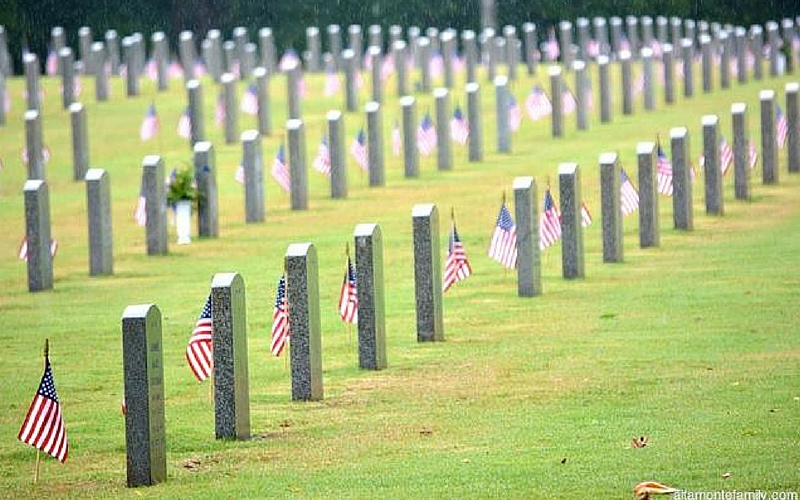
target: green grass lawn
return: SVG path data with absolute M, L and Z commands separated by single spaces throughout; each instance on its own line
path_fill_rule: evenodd
M 665 108 L 659 87 L 657 111 L 643 112 L 640 96 L 633 116 L 621 116 L 621 95 L 615 95 L 613 125 L 601 125 L 595 109 L 588 132 L 576 132 L 574 115 L 567 116 L 565 137 L 551 140 L 548 120 L 532 124 L 526 116 L 509 155 L 495 154 L 494 90 L 482 79 L 485 162 L 467 163 L 466 148 L 455 147 L 455 170 L 438 172 L 434 157 L 422 158 L 419 179 L 404 179 L 401 158 L 391 157 L 388 136 L 401 111 L 392 90 L 383 108 L 387 158 L 386 187 L 372 188 L 349 157 L 350 194 L 347 200 L 330 200 L 327 179 L 310 170 L 310 210 L 292 213 L 287 196 L 269 176 L 266 182 L 267 221 L 245 225 L 243 189 L 233 180 L 242 145 L 224 145 L 222 131 L 211 123 L 217 87 L 203 79 L 208 139 L 216 146 L 220 210 L 220 238 L 178 247 L 171 227 L 169 256 L 146 257 L 144 230 L 132 221 L 144 155 L 161 153 L 167 168 L 191 162 L 191 149 L 174 131 L 187 99 L 177 80 L 162 94 L 145 78 L 141 97 L 126 99 L 120 79 L 114 79 L 110 102 L 95 103 L 93 81 L 82 81 L 90 131 L 91 165 L 108 170 L 112 184 L 115 276 L 89 278 L 84 183 L 72 181 L 69 116 L 61 107 L 57 79 L 45 78 L 44 137 L 54 156 L 47 166 L 53 235 L 59 242 L 53 291 L 28 294 L 25 264 L 15 256 L 24 231 L 22 188 L 26 174 L 18 155 L 24 143 L 22 78 L 7 81 L 13 105 L 6 125 L 0 128 L 0 213 L 5 225 L 0 237 L 0 347 L 0 486 L 12 498 L 172 497 L 177 498 L 629 498 L 636 482 L 652 479 L 686 490 L 798 490 L 800 486 L 800 348 L 798 302 L 800 298 L 800 176 L 787 174 L 786 150 L 780 151 L 780 184 L 762 186 L 760 167 L 752 173 L 753 200 L 734 201 L 732 173 L 725 180 L 725 217 L 705 216 L 701 175 L 694 188 L 695 231 L 673 231 L 671 199 L 660 196 L 661 247 L 638 249 L 638 214 L 625 219 L 625 263 L 602 264 L 598 155 L 616 150 L 631 179 L 636 179 L 636 144 L 660 136 L 669 155 L 669 128 L 687 125 L 692 136 L 691 159 L 701 154 L 701 115 L 719 113 L 722 132 L 732 141 L 730 103 L 748 103 L 751 135 L 758 142 L 758 90 L 772 88 L 783 105 L 785 76 L 684 99 L 678 85 L 678 104 Z M 548 183 L 558 192 L 557 165 L 562 162 L 580 163 L 583 195 L 596 221 L 585 231 L 586 279 L 571 281 L 561 279 L 560 244 L 543 251 L 543 296 L 525 299 L 516 297 L 516 277 L 485 256 L 501 199 L 517 175 L 536 176 L 540 200 Z M 208 384 L 195 382 L 182 354 L 215 272 L 241 272 L 247 287 L 252 441 L 216 442 Z M 157 303 L 163 315 L 168 481 L 152 488 L 126 489 L 124 421 L 119 409 L 122 390 L 121 313 L 128 304 Z M 288 244 L 310 240 L 318 248 L 325 399 L 316 403 L 291 403 L 288 363 L 268 354 L 273 298 Z M 388 369 L 377 373 L 358 370 L 356 332 L 341 325 L 336 308 L 344 265 L 344 247 L 359 222 L 379 222 L 384 240 Z M 426 202 L 438 204 L 444 252 L 451 206 L 475 274 L 449 291 L 444 298 L 446 343 L 416 343 L 411 228 L 411 206 Z M 15 438 L 41 375 L 43 339 L 50 338 L 52 363 L 71 445 L 67 464 L 42 457 L 40 484 L 31 486 L 36 451 Z M 308 76 L 310 95 L 303 103 L 309 166 L 324 129 L 326 110 L 343 107 L 342 99 L 321 99 L 322 76 Z M 274 136 L 263 139 L 264 161 L 267 171 L 285 131 L 285 78 L 272 80 Z M 149 103 L 155 102 L 162 124 L 159 139 L 142 144 L 137 131 Z M 545 67 L 534 77 L 522 76 L 512 87 L 520 104 L 534 83 L 547 83 Z M 346 114 L 347 145 L 365 123 L 364 113 Z M 431 97 L 419 94 L 418 115 L 433 108 Z M 645 449 L 631 449 L 631 438 L 649 436 Z M 452 97 L 465 108 L 462 79 Z M 241 129 L 255 127 L 253 117 L 240 117 Z

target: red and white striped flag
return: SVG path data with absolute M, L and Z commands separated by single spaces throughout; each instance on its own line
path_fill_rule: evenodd
M 168 79 L 179 79 L 183 78 L 184 71 L 182 67 L 177 61 L 174 60 L 170 62 L 168 68 Z M 195 77 L 200 78 L 204 73 L 204 66 L 201 64 L 195 63 L 194 70 L 195 68 Z M 202 71 L 198 71 L 199 68 Z
M 392 152 L 393 156 L 400 156 L 402 152 L 402 137 L 398 122 L 397 124 L 396 122 L 391 133 L 391 142 Z
M 549 115 L 552 113 L 552 105 L 547 95 L 541 87 L 536 85 L 526 99 L 525 105 L 527 113 L 532 121 L 536 121 Z
M 65 462 L 68 456 L 68 440 L 50 363 L 49 357 L 45 354 L 45 370 L 36 393 L 17 436 L 19 440 L 49 454 L 61 462 Z
M 240 163 L 237 168 L 235 172 L 234 180 L 239 184 L 243 185 L 245 181 L 245 174 L 243 165 Z
M 157 135 L 159 127 L 159 122 L 154 104 L 150 104 L 140 128 L 140 139 L 143 141 L 147 141 L 152 139 Z
M 560 48 L 555 36 L 555 32 L 551 31 L 546 42 L 544 42 L 543 47 L 543 51 L 546 60 L 552 62 L 557 60 L 559 56 L 560 52 Z
M 540 249 L 544 249 L 556 243 L 561 237 L 561 229 L 560 214 L 549 189 L 547 189 L 545 193 L 543 209 L 540 219 L 539 230 L 539 243 Z
M 417 146 L 419 153 L 425 156 L 429 156 L 433 152 L 437 145 L 437 139 L 436 132 L 429 114 L 426 113 L 417 131 Z
M 213 328 L 211 295 L 210 297 L 210 293 L 199 316 L 188 343 L 185 354 L 189 366 L 197 380 L 201 382 L 210 376 L 213 370 Z
M 520 108 L 514 96 L 509 95 L 508 111 L 508 115 L 509 127 L 512 132 L 516 132 L 520 129 L 521 121 L 522 117 Z
M 58 72 L 58 61 L 56 53 L 51 49 L 50 49 L 47 56 L 46 61 L 46 74 L 49 76 L 56 76 Z
M 574 96 L 569 88 L 565 88 L 562 92 L 562 114 L 567 115 L 573 113 L 577 107 L 577 103 Z
M 23 237 L 18 249 L 18 257 L 19 259 L 27 262 L 28 258 L 28 246 L 27 237 Z M 55 239 L 51 239 L 50 250 L 51 257 L 53 258 L 56 256 L 58 248 L 58 241 Z
M 788 122 L 786 117 L 779 106 L 776 103 L 775 107 L 776 133 L 776 141 L 779 148 L 783 148 L 787 142 L 788 132 Z
M 224 101 L 224 97 L 221 92 L 218 96 L 217 102 L 215 108 L 214 118 L 214 122 L 216 126 L 223 126 L 226 116 Z
M 142 179 L 139 196 L 138 197 L 136 206 L 134 212 L 134 219 L 138 226 L 145 226 L 147 221 L 146 206 L 146 199 L 144 189 L 144 180 Z
M 361 129 L 351 145 L 350 152 L 353 157 L 362 170 L 366 172 L 369 168 L 367 148 L 363 129 Z
M 469 125 L 462 112 L 460 106 L 456 106 L 453 117 L 450 122 L 450 132 L 451 140 L 456 143 L 463 146 L 467 144 L 469 136 Z
M 273 311 L 273 321 L 271 331 L 271 335 L 270 350 L 273 355 L 280 356 L 290 335 L 289 322 L 288 307 L 286 295 L 286 283 L 284 275 L 281 275 L 278 286 L 275 303 Z
M 296 65 L 299 65 L 301 61 L 297 53 L 293 48 L 289 48 L 283 54 L 279 61 L 279 70 L 283 72 L 287 71 L 291 69 Z
M 472 271 L 471 266 L 467 258 L 465 251 L 458 234 L 455 223 L 453 221 L 449 239 L 448 253 L 445 264 L 443 284 L 443 293 L 447 291 L 451 286 L 471 275 Z
M 179 136 L 185 139 L 191 139 L 192 126 L 190 114 L 189 107 L 187 107 L 182 114 L 178 122 L 176 131 Z
M 283 144 L 281 144 L 275 158 L 271 171 L 272 175 L 278 183 L 286 192 L 290 192 L 291 188 L 290 176 L 289 169 L 285 161 L 284 150 Z
M 256 84 L 250 84 L 246 90 L 240 102 L 240 110 L 244 113 L 253 116 L 257 115 L 259 110 L 258 91 Z
M 515 225 L 507 208 L 504 202 L 501 206 L 492 238 L 488 254 L 492 259 L 500 263 L 508 269 L 512 269 L 516 268 L 517 262 L 517 242 Z
M 586 202 L 582 202 L 581 207 L 581 218 L 583 227 L 587 227 L 591 224 L 593 220 L 591 214 L 588 209 L 585 203 Z
M 720 141 L 720 169 L 723 176 L 725 176 L 733 163 L 734 155 L 732 148 L 723 137 Z
M 43 146 L 41 153 L 42 155 L 42 159 L 45 165 L 48 163 L 51 157 L 51 152 L 48 146 Z M 28 152 L 26 146 L 21 151 L 21 160 L 23 164 L 27 166 L 29 161 Z
M 344 276 L 339 299 L 339 313 L 342 321 L 348 323 L 357 324 L 358 310 L 357 284 L 355 271 L 348 253 L 347 260 L 347 267 Z
M 391 76 L 394 73 L 395 69 L 394 57 L 392 53 L 389 53 L 383 60 L 381 64 L 381 69 L 380 74 L 381 82 L 386 82 Z
M 338 93 L 341 89 L 341 82 L 338 73 L 332 71 L 328 71 L 325 76 L 324 87 L 324 93 L 325 97 L 330 97 Z
M 755 168 L 758 160 L 758 154 L 756 146 L 754 141 L 750 140 L 748 146 L 748 155 L 749 165 L 751 169 Z
M 321 173 L 330 176 L 331 170 L 331 166 L 330 149 L 325 136 L 323 136 L 320 145 L 319 145 L 317 154 L 312 164 L 315 169 Z
M 672 166 L 661 147 L 660 143 L 658 143 L 657 148 L 657 189 L 660 194 L 668 196 L 672 196 L 673 192 L 673 171 Z
M 621 170 L 621 182 L 620 186 L 621 206 L 621 211 L 623 216 L 626 216 L 639 209 L 639 197 L 638 192 L 624 170 Z

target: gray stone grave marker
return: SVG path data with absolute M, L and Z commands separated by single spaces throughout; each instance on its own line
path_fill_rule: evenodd
M 656 145 L 651 142 L 640 142 L 637 146 L 638 176 L 639 184 L 639 236 L 641 248 L 658 247 L 660 243 L 659 213 L 657 183 Z
M 562 57 L 562 64 L 567 68 L 571 68 L 573 60 L 572 51 L 572 23 L 568 21 L 562 21 L 559 23 L 560 43 L 560 53 Z
M 417 48 L 418 52 L 420 69 L 420 90 L 426 93 L 431 91 L 431 77 L 430 70 L 431 48 L 431 41 L 426 37 L 419 37 Z
M 221 78 L 224 113 L 224 135 L 226 144 L 234 144 L 238 138 L 238 111 L 236 91 L 236 79 L 234 75 L 230 73 L 224 73 Z
M 715 115 L 706 115 L 702 117 L 703 139 L 704 172 L 705 180 L 705 197 L 706 213 L 710 215 L 724 215 L 723 195 L 722 174 L 720 168 L 720 155 L 718 125 L 719 118 Z
M 130 37 L 124 37 L 122 40 L 122 58 L 125 66 L 126 84 L 126 97 L 134 97 L 139 95 L 139 74 L 135 67 L 137 66 L 134 40 Z M 63 57 L 64 52 L 59 54 L 62 67 L 66 72 L 66 68 L 70 66 Z
M 643 91 L 644 109 L 649 111 L 655 109 L 653 74 L 653 50 L 648 46 L 642 48 L 640 52 L 641 56 L 643 77 Z
M 562 251 L 562 274 L 565 279 L 583 278 L 585 274 L 583 236 L 581 208 L 582 203 L 579 166 L 575 163 L 561 163 L 558 168 L 559 180 L 559 190 L 561 205 Z
M 470 82 L 466 84 L 465 90 L 467 95 L 467 116 L 469 128 L 468 145 L 468 160 L 471 162 L 483 161 L 483 140 L 480 101 L 480 85 L 476 82 Z
M 681 43 L 682 52 L 683 74 L 683 81 L 684 97 L 692 97 L 694 93 L 693 91 L 694 87 L 693 80 L 693 65 L 694 49 L 692 40 L 688 38 L 684 38 Z
M 621 169 L 617 153 L 602 153 L 599 158 L 600 167 L 601 197 L 602 235 L 603 263 L 623 262 L 623 217 L 621 209 Z
M 348 30 L 349 47 L 354 52 L 354 58 L 359 69 L 362 67 L 363 61 L 363 39 L 361 25 L 349 25 Z
M 495 110 L 497 138 L 497 153 L 511 153 L 511 133 L 509 119 L 509 114 L 510 96 L 508 88 L 508 78 L 504 75 L 499 75 L 494 78 L 495 96 Z
M 36 54 L 28 52 L 22 56 L 24 67 L 26 90 L 27 109 L 41 111 L 40 94 L 40 69 L 39 60 Z
M 610 82 L 609 67 L 609 58 L 605 55 L 601 55 L 597 57 L 597 62 L 599 77 L 599 91 L 600 89 L 599 99 L 600 119 L 602 123 L 611 123 L 612 107 Z
M 267 27 L 264 27 L 259 30 L 259 45 L 261 57 L 260 66 L 265 67 L 270 75 L 275 72 L 277 62 L 276 51 L 273 32 L 271 28 Z
M 330 166 L 331 174 L 330 178 L 331 186 L 331 197 L 335 199 L 338 198 L 346 198 L 348 193 L 346 160 L 345 147 L 345 130 L 342 112 L 337 110 L 333 110 L 328 112 L 326 116 L 328 124 L 328 142 L 330 158 Z
M 125 426 L 127 487 L 151 486 L 166 481 L 166 444 L 164 398 L 163 353 L 161 312 L 154 303 L 126 306 L 122 316 L 122 333 L 125 406 Z
M 120 59 L 118 34 L 114 29 L 108 30 L 104 34 L 107 53 L 107 59 L 111 75 L 119 75 Z
M 444 341 L 442 289 L 442 275 L 440 245 L 438 208 L 433 204 L 418 204 L 413 207 L 412 212 L 414 267 L 416 312 L 417 342 Z
M 754 58 L 753 78 L 760 81 L 763 77 L 763 66 L 762 62 L 763 58 L 763 30 L 761 26 L 757 25 L 752 25 L 750 32 L 750 51 Z
M 353 112 L 357 110 L 358 106 L 358 87 L 357 83 L 359 68 L 358 62 L 355 58 L 355 52 L 351 49 L 345 49 L 342 53 L 342 64 L 345 70 L 345 105 L 346 111 Z
M 382 68 L 382 52 L 380 48 L 375 46 L 370 46 L 367 52 L 367 56 L 370 60 L 371 84 L 371 95 L 372 101 L 380 103 L 382 102 L 383 88 L 383 83 L 381 78 Z
M 110 184 L 109 177 L 105 170 L 97 168 L 92 168 L 87 171 L 85 178 L 87 194 L 87 211 L 89 254 L 89 272 L 91 276 L 113 274 L 113 245 L 112 230 Z
M 627 51 L 622 51 L 619 55 L 621 78 L 622 102 L 622 111 L 623 115 L 633 115 L 633 81 L 632 72 L 631 53 Z
M 747 107 L 745 103 L 733 103 L 731 107 L 733 134 L 734 166 L 734 190 L 736 199 L 749 200 L 750 196 L 749 135 L 749 131 L 747 117 Z
M 308 53 L 308 72 L 319 72 L 321 68 L 321 37 L 319 28 L 315 26 L 306 27 L 306 42 Z
M 199 141 L 193 146 L 194 160 L 194 174 L 198 192 L 198 237 L 215 238 L 219 236 L 218 219 L 218 200 L 216 159 L 213 145 L 206 141 Z
M 87 121 L 85 109 L 81 103 L 73 103 L 69 108 L 71 119 L 73 162 L 73 180 L 78 181 L 85 179 L 86 173 L 89 168 L 89 158 L 88 135 Z
M 666 104 L 672 104 L 675 102 L 674 79 L 675 70 L 674 70 L 673 47 L 671 44 L 666 44 L 662 46 L 662 58 L 664 82 L 664 99 Z
M 527 22 L 522 25 L 525 61 L 528 75 L 534 75 L 536 72 L 536 56 L 535 58 L 537 43 L 537 39 L 536 24 L 531 22 Z
M 786 116 L 788 127 L 787 146 L 788 172 L 793 173 L 800 172 L 800 107 L 798 101 L 798 92 L 800 92 L 800 84 L 797 82 L 790 82 L 785 85 L 786 103 Z
M 518 297 L 534 297 L 542 294 L 541 269 L 541 253 L 539 237 L 539 220 L 537 186 L 534 177 L 524 176 L 526 177 L 516 177 L 513 182 L 517 241 L 517 263 Z
M 242 133 L 243 160 L 245 204 L 245 223 L 252 223 L 263 222 L 265 218 L 265 207 L 264 184 L 263 162 L 260 136 L 256 130 L 247 130 Z
M 419 174 L 419 154 L 417 146 L 417 137 L 416 130 L 417 124 L 416 101 L 413 96 L 404 96 L 400 98 L 400 102 L 402 113 L 402 126 L 404 169 L 405 177 L 417 177 Z
M 701 59 L 702 89 L 704 93 L 709 93 L 713 91 L 712 68 L 713 63 L 712 58 L 712 47 L 711 38 L 707 35 L 701 35 L 700 39 Z
M 89 74 L 94 72 L 94 67 L 91 58 L 91 52 L 90 48 L 93 41 L 93 37 L 91 28 L 84 26 L 79 28 L 78 33 L 78 47 L 81 61 L 85 74 Z
M 677 127 L 670 130 L 672 163 L 673 201 L 673 220 L 675 229 L 691 231 L 693 227 L 693 209 L 691 168 L 690 163 L 690 141 L 688 130 L 684 127 Z
M 109 90 L 108 74 L 106 70 L 108 61 L 106 49 L 102 42 L 96 42 L 92 44 L 92 56 L 96 63 L 95 80 L 95 97 L 98 102 L 102 102 L 108 100 Z
M 27 110 L 24 115 L 26 132 L 27 170 L 27 179 L 46 179 L 44 158 L 43 154 L 42 119 L 38 110 Z
M 775 104 L 775 92 L 772 90 L 763 90 L 759 93 L 761 113 L 761 149 L 762 171 L 762 179 L 764 184 L 769 184 L 778 183 L 777 145 L 776 141 Z
M 270 106 L 269 77 L 268 70 L 264 67 L 255 67 L 252 74 L 256 81 L 258 100 L 258 130 L 261 135 L 265 136 L 269 136 L 272 132 Z
M 292 210 L 304 210 L 308 209 L 308 187 L 305 134 L 303 121 L 298 119 L 289 119 L 286 126 L 288 138 L 289 161 L 290 175 L 290 204 Z
M 196 75 L 194 73 L 194 63 L 196 59 L 196 50 L 194 38 L 194 35 L 191 31 L 185 30 L 179 33 L 179 57 L 184 74 L 184 79 L 195 79 Z
M 168 42 L 164 33 L 160 31 L 153 33 L 151 38 L 153 54 L 153 58 L 156 65 L 157 77 L 157 88 L 159 91 L 163 91 L 167 90 L 169 85 L 167 72 L 168 68 L 169 49 Z
M 185 84 L 187 95 L 189 111 L 189 115 L 191 124 L 190 135 L 190 146 L 195 146 L 198 142 L 205 141 L 205 128 L 203 108 L 203 99 L 202 86 L 199 80 L 194 79 L 190 79 Z
M 60 26 L 56 26 L 51 29 L 51 42 L 50 49 L 57 55 L 60 50 L 61 49 L 66 46 L 66 34 L 64 28 Z M 60 66 L 57 61 L 56 73 L 60 74 L 61 71 Z M 0 68 L 0 72 L 2 72 L 2 68 Z
M 453 166 L 453 153 L 450 138 L 450 122 L 452 115 L 449 90 L 446 88 L 436 88 L 433 93 L 435 104 L 436 116 L 437 158 L 437 165 L 439 170 L 452 170 Z
M 367 120 L 367 129 L 369 184 L 371 186 L 381 186 L 385 185 L 385 172 L 384 159 L 383 136 L 383 125 L 382 120 L 381 107 L 379 103 L 372 101 L 366 104 L 365 108 Z
M 383 248 L 381 231 L 378 224 L 358 224 L 354 230 L 358 305 L 359 367 L 365 369 L 380 370 L 387 366 L 387 360 L 385 342 L 385 308 L 383 270 Z
M 551 65 L 548 70 L 551 86 L 551 102 L 552 106 L 551 121 L 551 127 L 552 137 L 563 137 L 563 131 L 562 92 L 562 86 L 561 75 L 562 71 L 559 66 Z
M 168 234 L 166 208 L 166 197 L 164 179 L 164 165 L 161 156 L 149 155 L 143 158 L 143 188 L 146 206 L 146 238 L 148 255 L 166 255 L 168 251 Z
M 583 60 L 577 60 L 573 62 L 573 69 L 575 76 L 575 84 L 576 96 L 575 94 L 576 106 L 577 130 L 586 130 L 589 128 L 588 115 L 588 105 L 586 93 L 588 85 L 587 84 L 586 66 Z
M 476 36 L 473 30 L 464 30 L 461 35 L 463 49 L 464 53 L 466 72 L 466 83 L 476 82 L 476 67 L 478 63 L 478 50 Z
M 746 57 L 748 45 L 746 38 L 747 34 L 745 28 L 738 26 L 734 29 L 735 48 L 737 63 L 737 80 L 739 84 L 743 84 L 747 82 L 747 76 Z
M 289 326 L 291 338 L 290 354 L 292 401 L 308 401 L 321 400 L 323 395 L 321 339 L 321 321 L 320 317 L 318 267 L 316 247 L 310 243 L 295 243 L 288 246 L 285 257 Z
M 333 57 L 335 68 L 337 71 L 342 69 L 341 59 L 342 45 L 341 25 L 333 24 L 327 26 L 326 30 L 328 35 L 328 44 L 330 52 Z
M 299 64 L 295 64 L 286 70 L 288 103 L 288 119 L 301 119 L 302 114 L 301 109 L 301 93 L 300 82 L 303 77 L 302 74 L 302 69 Z
M 723 30 L 719 34 L 719 41 L 722 48 L 720 55 L 720 62 L 719 66 L 720 74 L 720 86 L 722 89 L 726 89 L 730 87 L 730 67 L 732 44 L 728 32 Z
M 53 288 L 53 262 L 51 252 L 51 229 L 49 199 L 49 191 L 46 182 L 41 179 L 29 179 L 23 187 L 27 249 L 27 262 L 28 288 L 30 292 L 48 290 Z
M 407 45 L 405 41 L 401 40 L 397 40 L 391 44 L 393 57 L 395 62 L 397 96 L 405 96 L 408 92 L 408 67 L 406 63 L 407 59 Z

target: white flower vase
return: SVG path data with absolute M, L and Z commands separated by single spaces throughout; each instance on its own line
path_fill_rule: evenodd
M 177 236 L 178 236 L 177 243 L 179 245 L 191 243 L 191 224 L 192 202 L 188 200 L 177 201 L 175 213 Z

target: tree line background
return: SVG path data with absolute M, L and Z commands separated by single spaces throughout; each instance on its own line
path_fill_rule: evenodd
M 234 26 L 247 27 L 252 41 L 257 41 L 257 29 L 267 26 L 272 27 L 279 50 L 290 46 L 301 51 L 305 48 L 305 27 L 318 26 L 322 31 L 328 24 L 338 24 L 345 28 L 351 24 L 388 26 L 393 25 L 480 30 L 480 0 L 139 0 L 0 0 L 0 25 L 4 26 L 17 71 L 23 45 L 41 56 L 46 54 L 52 26 L 63 26 L 67 32 L 69 45 L 76 47 L 78 27 L 91 26 L 95 40 L 101 40 L 106 29 L 116 29 L 120 37 L 139 31 L 147 38 L 155 31 L 164 31 L 175 49 L 178 33 L 185 29 L 191 30 L 201 39 L 210 28 L 217 28 L 229 39 Z M 797 16 L 800 12 L 799 0 L 495 0 L 498 25 L 512 24 L 518 26 L 527 21 L 536 22 L 541 38 L 548 28 L 563 19 L 574 20 L 578 17 L 642 15 L 676 16 L 746 26 Z

